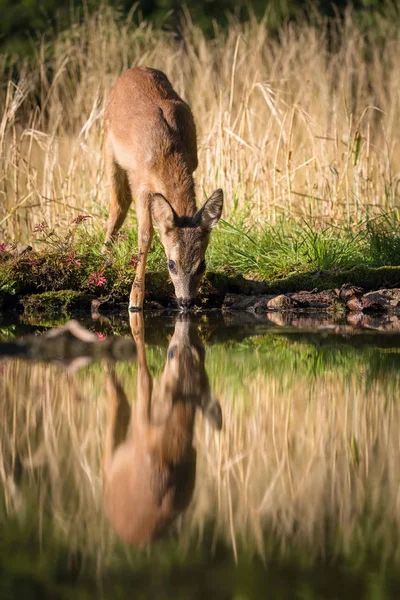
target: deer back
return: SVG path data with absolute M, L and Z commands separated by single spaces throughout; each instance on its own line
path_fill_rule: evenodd
M 153 191 L 170 195 L 165 178 L 179 179 L 185 174 L 187 178 L 197 167 L 197 144 L 196 131 L 193 116 L 189 107 L 174 90 L 165 74 L 160 71 L 143 67 L 136 67 L 125 71 L 115 84 L 111 92 L 106 106 L 105 117 L 106 143 L 111 144 L 117 163 L 143 184 L 149 184 Z

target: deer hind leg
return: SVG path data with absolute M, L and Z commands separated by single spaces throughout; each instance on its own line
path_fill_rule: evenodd
M 148 252 L 153 238 L 153 229 L 151 213 L 151 194 L 147 191 L 140 191 L 136 197 L 136 207 L 138 222 L 138 261 L 135 278 L 131 290 L 129 304 L 129 311 L 135 311 L 142 310 L 144 301 L 145 283 L 145 271 Z
M 111 195 L 110 210 L 106 228 L 105 245 L 114 240 L 118 231 L 123 224 L 132 201 L 132 197 L 127 174 L 125 170 L 118 165 L 111 150 L 106 148 L 104 153 L 106 170 L 111 187 Z

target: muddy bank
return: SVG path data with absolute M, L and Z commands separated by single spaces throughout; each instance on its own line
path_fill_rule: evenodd
M 274 312 L 321 311 L 340 311 L 348 313 L 396 313 L 400 314 L 400 288 L 384 289 L 367 292 L 361 288 L 346 283 L 340 288 L 318 291 L 304 291 L 277 295 L 269 294 L 250 296 L 242 294 L 226 294 L 221 310 L 230 311 L 244 311 L 257 313 Z
M 258 281 L 234 272 L 208 272 L 205 277 L 196 302 L 196 310 L 217 308 L 226 311 L 245 311 L 257 314 L 275 312 L 318 310 L 365 313 L 372 312 L 395 313 L 400 312 L 400 267 L 388 267 L 372 268 L 360 266 L 349 270 L 291 274 L 285 278 L 266 281 Z M 36 253 L 28 246 L 16 246 L 13 250 L 0 252 L 0 313 L 16 310 L 27 315 L 46 315 L 53 317 L 63 314 L 110 312 L 126 312 L 130 288 L 134 277 L 134 270 L 116 270 L 111 264 L 100 267 L 94 273 L 92 263 L 86 265 L 82 257 L 78 260 L 71 255 L 65 256 L 59 253 Z M 173 287 L 168 278 L 168 272 L 149 272 L 146 277 L 146 309 L 176 308 Z
M 381 314 L 400 314 L 400 288 L 384 288 L 368 292 L 359 287 L 346 284 L 340 288 L 318 291 L 319 290 L 292 292 L 282 294 L 266 293 L 256 293 L 267 284 L 237 278 L 235 282 L 227 280 L 226 289 L 240 290 L 235 292 L 225 291 L 224 287 L 216 289 L 207 281 L 198 299 L 195 311 L 206 309 L 220 309 L 224 312 L 243 312 L 257 314 L 320 312 L 360 315 Z M 82 312 L 94 316 L 114 312 L 124 314 L 127 310 L 127 301 L 121 301 L 105 296 L 96 297 L 96 295 L 70 290 L 27 295 L 18 300 L 17 306 L 26 316 L 54 318 L 64 314 L 72 315 Z M 144 308 L 148 310 L 177 309 L 172 293 L 166 297 L 161 295 L 157 296 L 149 291 L 149 296 L 156 296 L 158 300 L 147 298 Z M 207 285 L 208 293 L 204 289 Z

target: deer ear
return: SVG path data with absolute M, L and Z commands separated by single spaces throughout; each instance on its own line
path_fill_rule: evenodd
M 153 195 L 151 207 L 152 217 L 153 220 L 161 232 L 165 233 L 169 231 L 175 227 L 175 213 L 172 207 L 166 198 L 160 193 L 157 193 Z
M 202 229 L 206 231 L 210 231 L 217 223 L 221 216 L 223 207 L 223 193 L 222 189 L 217 189 L 210 197 L 205 203 L 195 216 L 195 220 L 197 220 Z
M 220 404 L 214 395 L 211 395 L 210 401 L 204 410 L 204 416 L 215 430 L 220 431 L 222 428 L 222 412 Z

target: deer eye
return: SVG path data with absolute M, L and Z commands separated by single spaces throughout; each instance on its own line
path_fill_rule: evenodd
M 173 260 L 169 260 L 168 263 L 168 268 L 171 272 L 175 273 L 176 271 L 176 264 Z
M 168 350 L 168 359 L 171 360 L 175 357 L 177 349 L 177 346 L 174 346 Z
M 197 270 L 197 272 L 199 275 L 204 273 L 206 269 L 206 263 L 204 259 L 200 264 Z

